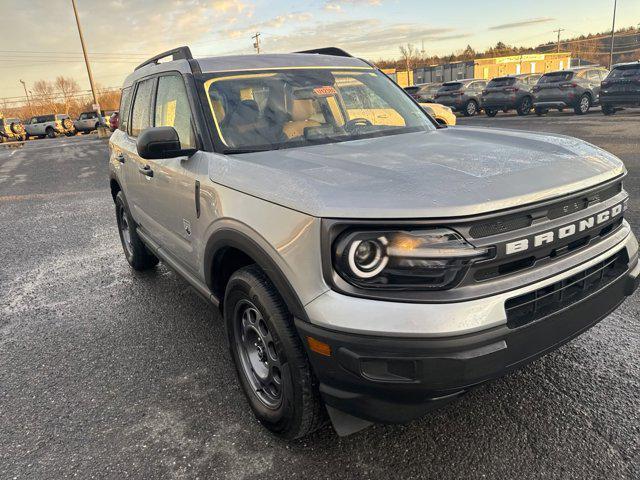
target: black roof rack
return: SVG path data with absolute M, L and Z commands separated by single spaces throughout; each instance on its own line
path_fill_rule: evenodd
M 154 64 L 158 64 L 158 60 L 171 56 L 173 61 L 183 59 L 190 60 L 194 60 L 190 50 L 188 46 L 182 46 L 162 53 L 155 56 L 147 60 L 134 69 L 137 70 L 147 65 Z
M 322 48 L 294 52 L 294 53 L 311 54 L 316 54 L 347 57 L 351 57 L 353 56 L 342 49 L 335 47 L 326 47 Z

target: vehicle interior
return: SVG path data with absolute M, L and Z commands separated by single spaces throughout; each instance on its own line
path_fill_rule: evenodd
M 265 147 L 269 149 L 284 148 L 308 144 L 334 142 L 374 136 L 386 135 L 433 128 L 433 124 L 420 108 L 397 87 L 381 74 L 370 70 L 362 71 L 332 71 L 325 69 L 293 69 L 289 71 L 270 73 L 250 73 L 242 75 L 215 77 L 205 83 L 215 124 L 222 142 L 230 148 Z

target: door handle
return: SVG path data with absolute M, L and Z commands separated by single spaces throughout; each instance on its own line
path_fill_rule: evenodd
M 144 167 L 139 167 L 139 173 L 149 177 L 153 177 L 154 174 L 152 169 L 151 169 L 149 165 L 145 165 Z
M 116 157 L 119 163 L 124 164 L 125 162 L 125 158 L 123 154 L 122 153 L 118 153 Z

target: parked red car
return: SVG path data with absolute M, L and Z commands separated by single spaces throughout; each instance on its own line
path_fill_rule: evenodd
M 109 119 L 109 123 L 110 129 L 112 132 L 119 128 L 119 113 L 118 111 L 114 111 L 111 115 Z

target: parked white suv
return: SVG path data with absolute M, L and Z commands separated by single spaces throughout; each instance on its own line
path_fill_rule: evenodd
M 70 136 L 76 134 L 73 123 L 68 114 L 48 114 L 50 115 L 34 116 L 25 124 L 26 135 L 30 137 L 33 136 L 41 138 L 47 137 L 52 138 L 62 135 Z

